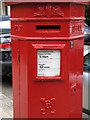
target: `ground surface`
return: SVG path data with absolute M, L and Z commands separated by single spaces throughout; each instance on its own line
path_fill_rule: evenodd
M 3 118 L 13 118 L 13 99 L 12 88 L 12 84 L 11 79 L 4 78 L 2 82 L 1 78 L 0 77 L 0 120 Z

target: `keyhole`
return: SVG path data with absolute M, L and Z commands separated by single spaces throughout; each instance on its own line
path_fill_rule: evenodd
M 74 92 L 76 92 L 76 88 L 74 88 Z

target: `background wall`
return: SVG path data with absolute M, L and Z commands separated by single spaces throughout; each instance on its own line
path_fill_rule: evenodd
M 10 6 L 5 6 L 4 2 L 0 1 L 0 15 L 10 15 Z

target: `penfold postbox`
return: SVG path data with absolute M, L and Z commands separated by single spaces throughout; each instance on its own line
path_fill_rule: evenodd
M 43 2 L 35 1 L 27 3 L 17 3 L 11 4 L 11 24 L 12 30 L 11 28 L 12 48 L 12 58 L 13 86 L 14 118 L 82 118 L 82 93 L 83 71 L 83 55 L 84 33 L 84 5 L 78 2 L 77 3 L 73 2 L 68 2 L 64 3 L 63 1 L 57 2 L 54 1 L 50 2 Z

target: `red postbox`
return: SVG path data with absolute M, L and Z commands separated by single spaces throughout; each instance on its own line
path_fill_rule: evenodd
M 11 22 L 12 30 L 11 28 L 12 46 L 12 53 L 13 87 L 13 91 L 14 113 L 14 118 L 82 118 L 82 93 L 83 71 L 83 54 L 84 32 L 84 5 L 79 3 L 69 2 L 66 3 L 62 2 L 57 2 L 53 1 L 53 2 L 42 2 L 19 3 L 11 5 Z

